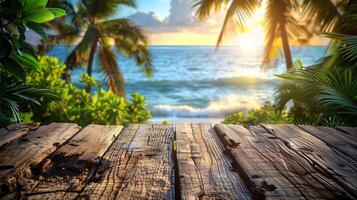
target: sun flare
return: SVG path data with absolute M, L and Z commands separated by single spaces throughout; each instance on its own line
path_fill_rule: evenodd
M 234 42 L 236 45 L 245 47 L 249 48 L 253 48 L 259 46 L 263 46 L 265 41 L 264 37 L 264 33 L 263 28 L 259 26 L 254 26 L 256 27 L 252 27 L 251 30 L 248 31 L 244 33 L 239 34 L 235 39 Z
M 264 23 L 263 25 L 264 19 L 264 6 L 266 5 L 262 5 L 259 9 L 257 9 L 253 16 L 247 20 L 246 24 L 248 25 L 245 30 L 244 32 L 238 33 L 238 34 L 234 40 L 234 44 L 239 46 L 243 46 L 249 48 L 258 46 L 262 46 L 265 44 Z

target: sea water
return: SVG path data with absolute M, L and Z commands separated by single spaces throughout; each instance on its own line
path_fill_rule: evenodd
M 273 100 L 275 88 L 280 80 L 273 74 L 280 74 L 286 71 L 284 60 L 280 58 L 276 60 L 272 66 L 266 67 L 261 66 L 264 47 L 222 47 L 216 50 L 214 46 L 150 46 L 153 59 L 154 71 L 152 78 L 146 77 L 142 72 L 141 68 L 136 66 L 135 61 L 125 58 L 118 53 L 118 62 L 121 71 L 126 81 L 126 92 L 129 98 L 131 93 L 137 92 L 145 96 L 148 106 L 153 112 L 153 121 L 167 120 L 180 121 L 180 119 L 202 118 L 202 122 L 206 118 L 222 119 L 226 114 L 238 111 L 244 111 L 261 106 L 264 102 Z M 301 60 L 305 67 L 317 62 L 326 53 L 326 47 L 320 46 L 291 47 L 294 60 Z M 60 45 L 50 52 L 50 55 L 54 55 L 64 60 L 71 49 Z M 98 64 L 98 59 L 95 59 L 94 76 L 105 84 L 106 79 Z M 77 69 L 72 72 L 73 81 L 78 82 L 79 74 L 85 72 L 85 69 Z

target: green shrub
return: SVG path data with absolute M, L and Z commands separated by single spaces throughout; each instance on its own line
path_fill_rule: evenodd
M 222 123 L 229 124 L 245 125 L 249 125 L 270 124 L 283 124 L 292 123 L 292 120 L 290 119 L 285 111 L 281 112 L 277 112 L 274 107 L 270 102 L 266 102 L 261 108 L 257 109 L 253 109 L 249 110 L 247 114 L 243 112 L 239 112 L 227 115 Z
M 51 89 L 62 99 L 61 103 L 49 101 L 45 99 L 41 99 L 41 107 L 35 106 L 32 104 L 28 105 L 30 109 L 33 113 L 32 120 L 44 123 L 57 122 L 72 122 L 84 126 L 91 123 L 100 124 L 119 124 L 124 125 L 130 123 L 138 123 L 145 122 L 151 118 L 151 112 L 146 109 L 146 102 L 144 97 L 136 93 L 132 94 L 130 101 L 113 93 L 113 92 L 102 89 L 99 82 L 85 74 L 81 75 L 80 83 L 85 84 L 79 87 L 78 87 L 71 83 L 68 83 L 61 78 L 66 66 L 59 63 L 58 59 L 53 57 L 41 57 L 40 62 L 43 70 L 39 73 L 32 73 L 28 78 L 28 82 L 37 87 L 46 87 Z M 87 93 L 84 88 L 86 83 L 97 86 L 97 91 L 91 94 Z
M 27 83 L 26 83 L 27 72 L 40 71 L 41 67 L 37 60 L 37 56 L 31 45 L 26 42 L 26 36 L 25 32 L 31 30 L 40 35 L 42 39 L 46 39 L 46 34 L 41 24 L 50 21 L 58 17 L 65 15 L 65 11 L 58 8 L 46 8 L 47 0 L 0 0 L 0 87 L 0 128 L 5 127 L 10 123 L 17 122 L 21 122 L 20 111 L 19 105 L 25 102 L 31 102 L 39 105 L 39 97 L 57 100 L 59 99 L 49 90 L 45 87 L 41 88 L 37 88 Z

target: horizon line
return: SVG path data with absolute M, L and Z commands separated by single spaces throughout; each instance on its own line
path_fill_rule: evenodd
M 216 47 L 216 45 L 212 45 L 198 44 L 197 45 L 191 44 L 193 45 L 189 44 L 148 44 L 148 46 L 169 46 L 167 47 L 172 46 L 194 46 L 211 47 Z M 306 47 L 310 46 L 315 47 L 317 46 L 326 47 L 330 45 L 322 44 L 317 44 L 315 45 L 288 45 L 291 47 Z M 222 45 L 217 48 L 222 47 L 244 47 L 241 45 Z M 258 45 L 255 47 L 263 47 L 266 45 Z

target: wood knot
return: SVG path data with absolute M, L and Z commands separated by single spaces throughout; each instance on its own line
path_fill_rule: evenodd
M 252 175 L 252 179 L 256 179 L 261 177 L 258 175 Z
M 54 145 L 57 149 L 58 148 L 62 145 L 58 142 L 53 143 L 53 147 Z
M 234 148 L 240 145 L 242 143 L 234 141 L 233 139 L 229 139 L 230 146 L 229 144 L 229 146 L 233 148 Z
M 261 183 L 261 187 L 267 191 L 274 191 L 276 188 L 276 186 L 272 184 L 268 184 L 266 181 L 262 181 Z

